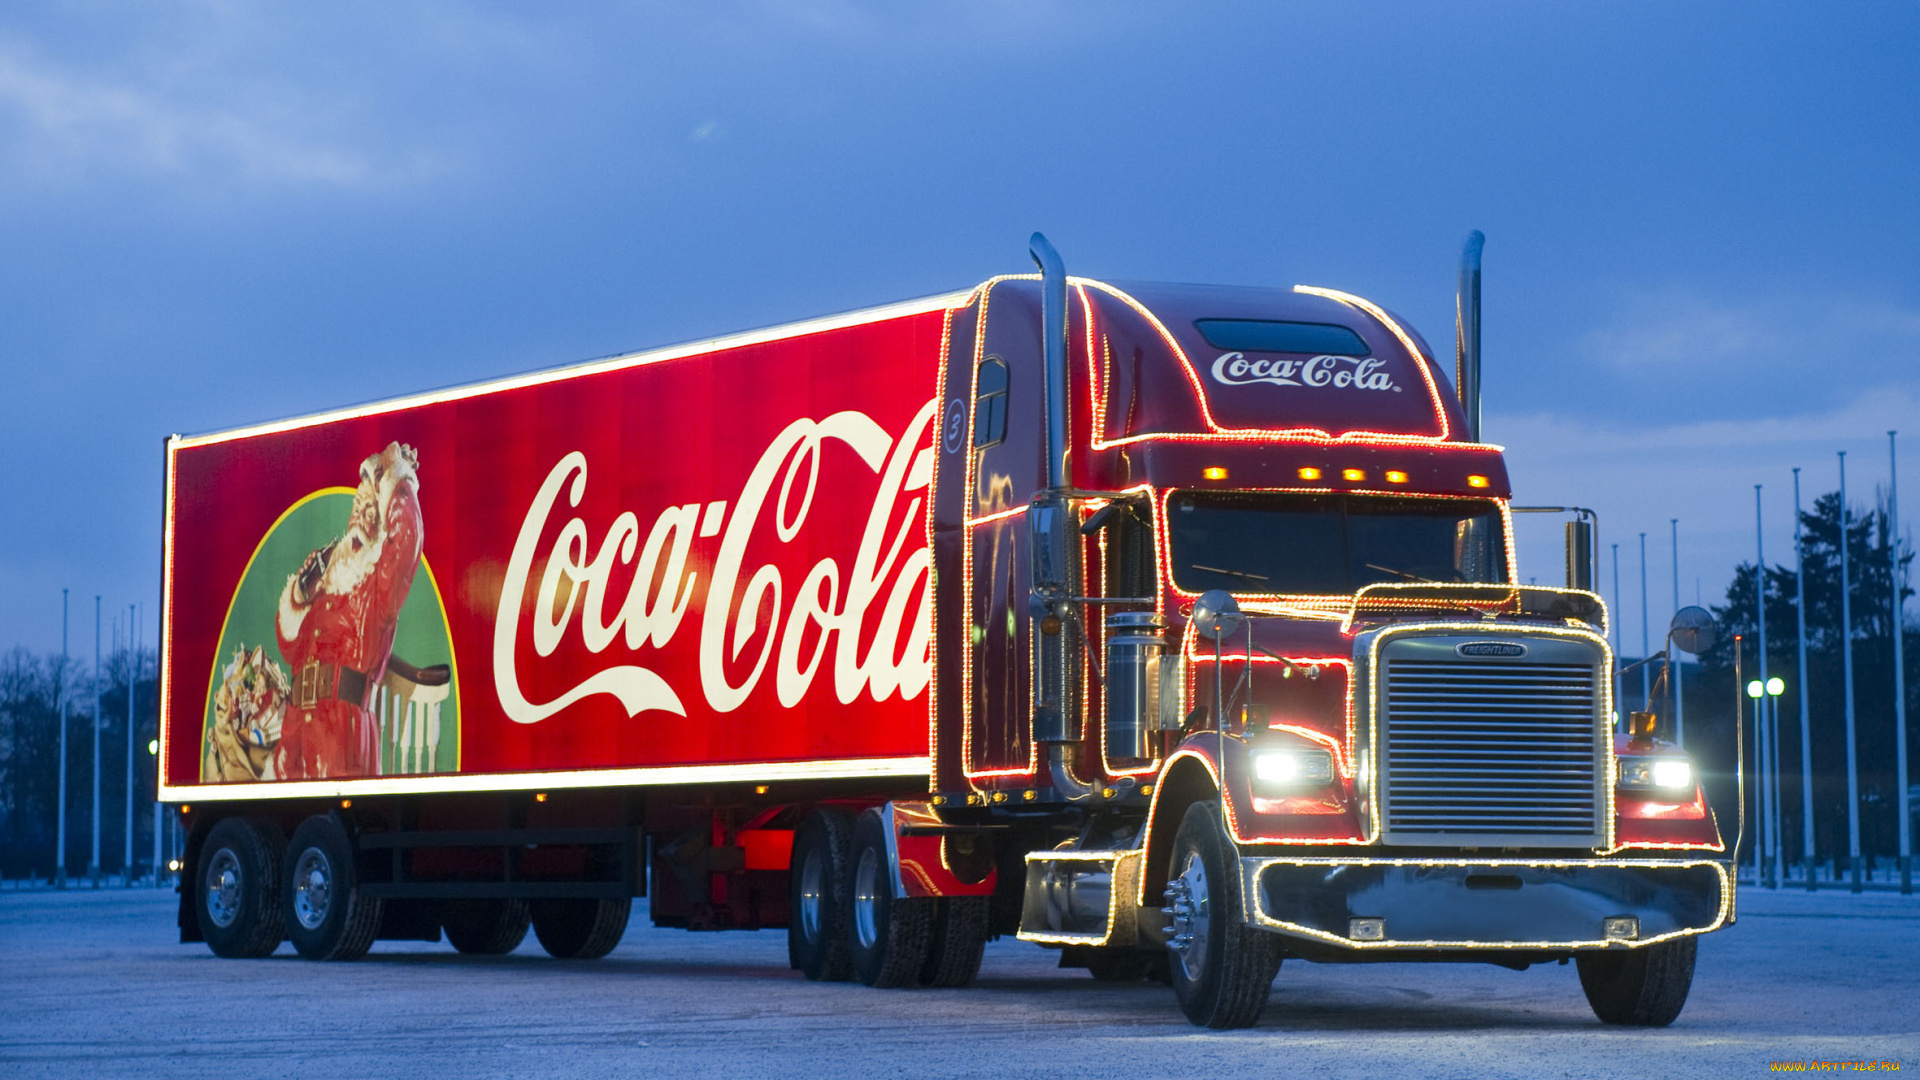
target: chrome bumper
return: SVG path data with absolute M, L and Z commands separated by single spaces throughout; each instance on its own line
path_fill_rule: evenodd
M 1632 947 L 1717 929 L 1733 918 L 1733 887 L 1726 864 L 1708 859 L 1596 859 L 1296 858 L 1251 856 L 1240 859 L 1243 908 L 1251 925 L 1300 939 L 1357 950 L 1561 950 Z

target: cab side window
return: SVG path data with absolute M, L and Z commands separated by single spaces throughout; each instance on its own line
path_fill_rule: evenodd
M 1006 435 L 1007 411 L 1008 371 L 1003 360 L 996 356 L 984 359 L 978 367 L 973 443 L 976 450 L 1000 443 Z

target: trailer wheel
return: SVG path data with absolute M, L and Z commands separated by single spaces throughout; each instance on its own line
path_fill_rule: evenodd
M 592 960 L 604 957 L 616 947 L 624 935 L 631 913 L 631 898 L 623 897 L 616 899 L 562 899 L 534 901 L 531 905 L 531 921 L 535 934 L 543 949 L 551 956 L 558 959 Z
M 447 901 L 441 921 L 448 940 L 460 953 L 474 955 L 501 955 L 512 952 L 524 940 L 530 925 L 531 916 L 528 902 L 518 899 L 472 899 Z
M 934 900 L 894 896 L 887 852 L 886 824 L 877 810 L 869 809 L 859 817 L 854 830 L 846 895 L 851 907 L 849 946 L 855 976 L 865 985 L 884 988 L 917 986 L 930 954 Z
M 1620 952 L 1584 953 L 1575 957 L 1580 984 L 1596 1016 L 1607 1024 L 1658 1027 L 1669 1025 L 1682 1010 L 1688 996 L 1696 960 L 1697 940 L 1689 936 Z
M 340 821 L 329 814 L 309 817 L 296 830 L 286 849 L 283 900 L 287 933 L 301 957 L 325 961 L 358 959 L 368 951 L 381 924 L 382 906 L 379 900 L 366 897 L 360 889 L 353 845 Z
M 970 985 L 977 975 L 989 935 L 989 897 L 950 897 L 934 901 L 932 931 L 927 960 L 919 981 L 920 986 L 937 988 L 962 987 Z
M 271 955 L 286 936 L 277 886 L 280 875 L 281 840 L 274 828 L 254 818 L 227 818 L 212 827 L 200 851 L 198 885 L 194 892 L 196 918 L 204 941 L 216 955 L 225 958 L 257 958 Z
M 853 975 L 848 943 L 847 860 L 853 826 L 852 816 L 837 809 L 823 808 L 811 812 L 796 830 L 790 867 L 790 897 L 788 943 L 790 966 L 814 981 L 847 981 Z
M 1274 937 L 1245 926 L 1230 845 L 1221 830 L 1219 803 L 1204 800 L 1190 807 L 1176 835 L 1172 849 L 1166 895 L 1172 918 L 1169 941 L 1172 984 L 1181 1008 L 1193 1024 L 1219 1029 L 1246 1027 L 1255 1023 L 1268 997 L 1281 960 Z

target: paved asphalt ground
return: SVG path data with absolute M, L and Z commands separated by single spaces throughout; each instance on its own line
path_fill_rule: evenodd
M 1690 1003 L 1672 1028 L 1651 1031 L 1604 1028 L 1591 1016 L 1571 967 L 1548 966 L 1517 972 L 1480 965 L 1284 965 L 1258 1028 L 1217 1034 L 1188 1026 L 1163 985 L 1107 985 L 1054 966 L 1056 954 L 1009 939 L 990 945 L 978 985 L 959 991 L 876 991 L 854 984 L 810 984 L 786 967 L 783 932 L 699 934 L 651 929 L 641 906 L 622 946 L 602 962 L 550 961 L 531 940 L 508 958 L 464 958 L 444 944 L 382 943 L 362 962 L 320 965 L 299 960 L 288 945 L 267 961 L 221 961 L 200 946 L 175 944 L 172 892 L 110 890 L 97 893 L 0 893 L 0 1077 L 544 1077 L 1019 1077 L 1346 1077 L 1760 1076 L 1774 1060 L 1896 1061 L 1920 1071 L 1920 897 L 1743 891 L 1739 925 L 1704 940 Z

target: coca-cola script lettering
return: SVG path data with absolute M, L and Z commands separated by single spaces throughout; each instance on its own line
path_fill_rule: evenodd
M 1238 385 L 1265 383 L 1282 386 L 1347 388 L 1376 391 L 1397 391 L 1382 359 L 1323 355 L 1304 360 L 1278 358 L 1268 359 L 1250 359 L 1240 352 L 1229 352 L 1217 357 L 1211 368 L 1212 377 L 1223 384 Z
M 495 684 L 503 710 L 516 723 L 535 724 L 594 694 L 612 696 L 630 717 L 649 710 L 686 716 L 685 688 L 660 674 L 688 668 L 629 661 L 669 645 L 697 593 L 702 599 L 697 655 L 700 693 L 713 711 L 727 713 L 743 705 L 772 666 L 774 691 L 782 706 L 792 707 L 806 695 L 830 651 L 834 695 L 844 705 L 866 692 L 877 702 L 897 693 L 906 701 L 924 693 L 931 677 L 925 501 L 932 470 L 931 430 L 937 403 L 923 406 L 897 440 L 863 412 L 848 411 L 792 422 L 768 444 L 732 504 L 692 502 L 660 509 L 643 539 L 638 515 L 623 511 L 605 528 L 596 546 L 588 522 L 572 515 L 547 548 L 536 592 L 528 593 L 544 537 L 564 495 L 568 508 L 578 508 L 586 491 L 589 463 L 582 452 L 569 453 L 553 466 L 528 508 L 512 551 L 495 616 L 492 657 Z M 794 584 L 772 563 L 747 567 L 748 542 L 769 532 L 783 546 L 802 533 L 821 482 L 823 447 L 832 440 L 845 445 L 879 478 L 875 498 L 849 565 L 832 556 L 820 559 Z M 544 701 L 529 700 L 515 659 L 523 625 L 529 622 L 534 655 L 549 658 L 572 631 L 577 618 L 581 645 L 597 656 L 619 642 L 626 655 Z M 693 563 L 713 567 L 706 583 L 688 566 L 691 545 L 718 532 L 718 550 Z M 616 562 L 633 568 L 632 583 L 617 603 L 608 594 Z M 878 604 L 879 618 L 871 632 L 865 628 L 867 613 Z M 827 477 L 836 486 L 857 482 L 854 477 Z M 724 511 L 724 528 L 707 520 Z

